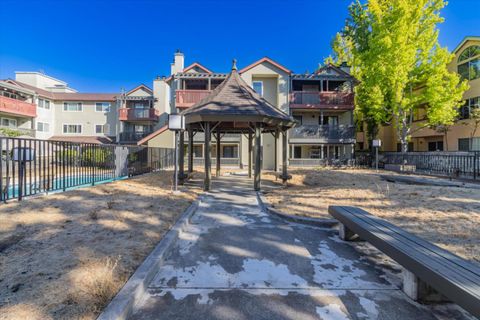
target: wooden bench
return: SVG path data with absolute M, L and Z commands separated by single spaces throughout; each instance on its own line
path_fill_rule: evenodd
M 462 307 L 476 317 L 480 317 L 480 268 L 456 255 L 416 236 L 359 208 L 344 206 L 329 206 L 329 213 L 340 222 L 339 236 L 344 240 L 353 240 L 356 236 L 367 241 L 397 262 L 404 268 L 403 275 L 403 291 L 412 299 L 423 302 L 434 301 L 446 301 L 445 297 Z

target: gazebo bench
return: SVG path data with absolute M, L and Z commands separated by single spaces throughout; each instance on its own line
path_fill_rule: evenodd
M 423 302 L 442 301 L 453 301 L 476 317 L 480 317 L 480 267 L 473 264 L 448 251 L 443 249 L 400 228 L 357 207 L 343 206 L 330 206 L 328 210 L 331 215 L 340 222 L 339 234 L 342 239 L 348 241 L 357 237 L 367 241 L 397 262 L 403 267 L 403 290 L 405 294 L 414 300 Z

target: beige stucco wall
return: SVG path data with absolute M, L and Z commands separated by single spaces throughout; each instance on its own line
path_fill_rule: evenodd
M 167 130 L 153 138 L 148 141 L 148 147 L 153 147 L 170 148 L 174 148 L 175 144 L 175 135 L 173 131 Z
M 251 86 L 253 85 L 253 81 L 263 81 L 263 90 L 264 98 L 275 106 L 283 111 L 288 113 L 289 78 L 289 74 L 266 61 L 242 73 L 241 75 L 245 82 Z M 263 156 L 263 169 L 270 170 L 274 168 L 275 157 L 274 138 L 271 134 L 262 134 Z M 242 143 L 242 162 L 246 164 L 248 163 L 248 159 L 245 154 L 248 154 L 248 141 L 245 139 L 244 143 Z M 278 140 L 277 147 L 277 155 L 278 163 L 281 164 L 281 139 Z
M 116 102 L 111 102 L 110 111 L 108 112 L 99 112 L 95 111 L 95 102 L 91 101 L 74 101 L 77 102 L 82 102 L 82 111 L 77 112 L 73 111 L 64 111 L 64 101 L 55 101 L 54 106 L 55 117 L 54 128 L 54 135 L 75 136 L 103 136 L 103 134 L 95 134 L 95 125 L 99 125 L 110 124 L 110 131 L 104 135 L 113 136 L 116 134 L 116 127 L 118 120 L 116 109 Z M 82 125 L 82 134 L 63 134 L 63 124 L 78 124 Z

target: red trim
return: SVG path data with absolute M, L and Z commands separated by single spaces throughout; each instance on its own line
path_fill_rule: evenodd
M 191 69 L 195 67 L 198 67 L 202 69 L 208 73 L 213 73 L 213 72 L 199 63 L 197 62 L 194 63 L 183 69 L 183 72 L 186 72 Z
M 141 145 L 147 142 L 151 139 L 168 130 L 168 125 L 166 125 L 155 131 L 137 142 L 137 145 Z
M 329 68 L 333 69 L 339 73 L 349 77 L 352 77 L 351 74 L 350 74 L 346 72 L 340 68 L 330 63 L 322 67 L 315 72 L 315 74 L 317 74 L 321 73 L 321 71 Z
M 290 70 L 278 63 L 267 57 L 265 57 L 255 62 L 240 70 L 239 73 L 243 73 L 256 66 L 264 62 L 267 62 L 271 64 L 285 72 L 290 74 L 291 72 Z
M 143 84 L 141 84 L 139 85 L 126 93 L 126 95 L 128 95 L 133 92 L 141 88 L 143 88 L 147 90 L 152 94 L 153 94 L 152 88 L 151 90 L 148 86 L 147 86 Z

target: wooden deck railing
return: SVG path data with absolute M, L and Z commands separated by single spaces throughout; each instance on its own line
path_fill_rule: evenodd
M 13 114 L 19 116 L 36 117 L 36 104 L 30 103 L 15 99 L 3 96 L 0 96 L 0 111 Z
M 331 109 L 335 109 L 352 110 L 354 107 L 354 93 L 328 92 L 321 92 L 297 91 L 293 91 L 290 96 L 290 107 L 293 108 Z
M 132 108 L 122 108 L 120 109 L 119 110 L 119 120 L 122 121 L 158 121 L 159 117 L 159 112 L 157 109 L 153 108 L 136 109 Z
M 212 92 L 209 90 L 176 90 L 176 107 L 181 108 L 186 108 L 191 106 L 198 102 L 209 95 Z

